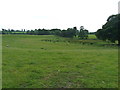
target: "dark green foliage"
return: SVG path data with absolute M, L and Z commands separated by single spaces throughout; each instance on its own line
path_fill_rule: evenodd
M 50 35 L 50 34 L 49 30 L 43 29 L 34 29 L 36 30 L 27 31 L 27 34 L 34 35 Z
M 107 23 L 102 26 L 102 29 L 99 29 L 96 33 L 97 38 L 102 40 L 106 40 L 104 41 L 108 40 L 114 43 L 117 39 L 120 46 L 120 35 L 119 37 L 120 33 L 120 30 L 119 32 L 120 28 L 120 14 L 116 14 L 118 15 L 111 15 L 109 18 L 108 16 Z
M 80 30 L 78 37 L 81 39 L 87 39 L 88 37 L 88 30 L 84 30 L 84 27 L 82 26 L 81 25 Z
M 2 34 L 7 34 L 7 33 L 6 29 L 2 29 Z
M 66 29 L 68 30 L 62 30 L 62 36 L 65 37 L 69 37 L 74 38 L 72 37 L 76 36 L 76 30 L 71 28 Z
M 74 32 L 75 36 L 74 34 L 75 37 L 78 35 L 79 31 L 78 32 L 77 27 L 73 27 Z
M 87 39 L 88 35 L 86 34 L 88 34 L 88 30 L 84 30 L 84 33 L 81 33 L 79 35 L 79 30 L 78 32 L 77 27 L 72 27 L 74 28 L 68 28 L 67 30 L 55 29 L 48 30 L 44 29 L 40 29 L 30 30 L 25 31 L 25 29 L 20 30 L 22 31 L 18 30 L 10 30 L 2 29 L 2 34 L 23 34 L 36 35 L 57 35 L 58 36 L 71 38 L 79 36 L 81 34 L 83 35 L 83 38 Z
M 59 36 L 72 38 L 77 36 L 77 28 L 75 27 L 71 28 L 66 29 L 68 30 L 60 30 L 56 32 L 58 33 L 54 33 Z
M 2 31 L 2 34 L 25 34 L 25 30 L 23 31 L 24 30 L 19 30 L 7 29 L 9 30 L 5 29 L 2 29 L 1 33 Z
M 61 30 L 59 29 L 51 29 L 50 32 L 51 35 L 56 35 L 60 36 L 61 34 Z

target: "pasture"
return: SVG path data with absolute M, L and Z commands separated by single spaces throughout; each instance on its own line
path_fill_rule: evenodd
M 92 44 L 88 44 L 82 42 L 89 42 L 89 41 L 72 39 L 72 40 L 65 38 L 49 35 L 3 35 L 2 38 L 2 74 L 3 80 L 2 82 L 3 88 L 117 88 L 118 86 L 118 48 L 115 46 L 109 46 L 99 45 L 105 43 L 107 43 L 99 40 L 91 40 L 91 42 L 95 42 Z M 96 37 L 92 36 L 91 36 L 92 39 Z

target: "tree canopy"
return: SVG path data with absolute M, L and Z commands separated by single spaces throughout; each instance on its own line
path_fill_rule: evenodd
M 81 25 L 80 30 L 78 37 L 81 39 L 87 39 L 88 37 L 88 30 L 84 29 L 83 25 L 82 27 Z
M 108 40 L 114 43 L 116 42 L 114 41 L 118 41 L 118 45 L 120 45 L 120 14 L 116 14 L 118 15 L 112 15 L 108 17 L 107 21 L 102 27 L 102 29 L 98 29 L 96 33 L 97 38 L 102 40 L 106 40 L 104 41 Z

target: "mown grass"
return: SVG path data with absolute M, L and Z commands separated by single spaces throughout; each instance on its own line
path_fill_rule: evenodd
M 3 52 L 2 50 L 3 61 L 2 66 L 3 64 L 3 88 L 114 88 L 118 87 L 118 51 L 117 47 L 114 46 L 110 47 L 96 45 L 86 44 L 79 43 L 80 41 L 71 40 L 66 38 L 64 38 L 48 35 L 17 35 L 3 35 Z

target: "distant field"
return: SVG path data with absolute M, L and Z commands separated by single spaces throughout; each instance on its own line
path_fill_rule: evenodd
M 90 34 L 88 35 L 89 37 L 87 38 L 92 39 L 96 39 L 96 36 L 94 34 Z
M 117 88 L 118 86 L 118 48 L 115 46 L 103 46 L 98 44 L 100 44 L 106 43 L 99 40 L 94 41 L 96 40 L 91 41 L 85 40 L 72 40 L 55 36 L 49 35 L 3 35 L 2 47 L 3 47 L 2 55 L 3 59 L 2 61 L 3 69 L 3 88 Z M 95 38 L 95 36 L 91 34 L 90 38 Z M 88 44 L 84 43 L 87 42 Z M 90 43 L 95 42 L 92 44 Z

